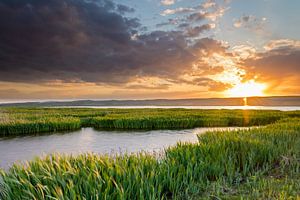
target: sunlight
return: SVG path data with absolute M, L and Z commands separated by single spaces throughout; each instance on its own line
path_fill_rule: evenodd
M 247 97 L 245 97 L 243 98 L 244 106 L 248 106 L 247 99 Z
M 257 83 L 253 80 L 250 80 L 250 81 L 243 83 L 238 84 L 233 87 L 226 92 L 228 96 L 233 97 L 242 97 L 259 96 L 264 96 L 264 90 L 266 89 L 266 85 L 265 84 Z

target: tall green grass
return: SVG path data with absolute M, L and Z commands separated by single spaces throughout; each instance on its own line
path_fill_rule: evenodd
M 104 109 L 70 108 L 1 108 L 0 113 L 0 135 L 4 136 L 9 135 L 21 135 L 37 133 L 75 130 L 81 127 L 92 127 L 100 129 L 176 129 L 202 127 L 251 126 L 264 125 L 272 123 L 283 118 L 300 116 L 300 111 L 289 112 L 273 111 L 251 110 L 198 110 L 176 109 Z
M 208 188 L 217 183 L 221 183 L 232 187 L 243 185 L 253 177 L 258 176 L 260 177 L 275 169 L 281 170 L 287 165 L 295 172 L 300 172 L 300 118 L 289 118 L 278 121 L 274 124 L 259 128 L 247 130 L 210 132 L 199 136 L 199 144 L 180 144 L 166 150 L 164 155 L 158 158 L 152 155 L 146 154 L 128 155 L 112 157 L 92 154 L 86 154 L 74 157 L 72 156 L 54 155 L 36 159 L 27 166 L 14 165 L 8 172 L 2 172 L 2 198 L 9 200 L 28 199 L 171 199 L 190 199 L 194 197 L 199 198 L 206 194 Z M 300 191 L 294 191 L 292 198 L 296 198 Z M 280 195 L 273 190 L 275 197 Z
M 79 129 L 81 128 L 81 123 L 80 119 L 72 117 L 43 117 L 41 118 L 30 121 L 31 120 L 25 120 L 23 119 L 10 121 L 6 123 L 2 124 L 0 124 L 0 135 L 5 136 L 18 135 L 22 135 L 38 133 L 47 133 L 61 131 L 69 131 Z

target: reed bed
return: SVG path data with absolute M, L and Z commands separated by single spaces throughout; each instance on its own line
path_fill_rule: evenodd
M 300 117 L 300 111 L 289 112 L 273 111 L 251 110 L 199 110 L 177 109 L 99 109 L 77 108 L 1 108 L 0 113 L 0 136 L 19 135 L 33 134 L 51 132 L 76 130 L 82 127 L 93 127 L 99 129 L 177 129 L 203 127 L 216 127 L 239 126 L 254 126 L 270 124 L 287 117 Z
M 40 133 L 48 133 L 60 131 L 69 131 L 79 129 L 81 128 L 81 123 L 80 119 L 71 117 L 43 117 L 33 120 L 25 120 L 27 119 L 13 120 L 9 121 L 0 125 L 0 132 L 2 136 L 22 135 Z
M 285 118 L 267 126 L 248 130 L 226 131 L 214 131 L 199 135 L 199 144 L 181 144 L 165 150 L 165 156 L 159 159 L 149 154 L 126 155 L 114 157 L 91 154 L 85 154 L 74 157 L 56 154 L 42 159 L 37 158 L 33 161 L 29 162 L 28 166 L 15 165 L 9 171 L 1 173 L 1 182 L 2 188 L 0 192 L 1 197 L 8 200 L 29 199 L 145 199 L 209 199 L 213 198 L 218 199 L 228 195 L 232 198 L 242 198 L 246 194 L 251 197 L 260 198 L 260 194 L 250 193 L 251 189 L 262 187 L 269 172 L 276 170 L 281 173 L 287 169 L 295 174 L 300 173 L 300 118 Z M 295 182 L 294 187 L 287 185 L 280 189 L 276 187 L 268 186 L 271 191 L 264 193 L 264 199 L 295 199 L 300 197 L 300 193 Z M 251 188 L 242 194 L 230 188 L 241 188 L 246 186 Z M 214 192 L 212 197 L 210 190 Z

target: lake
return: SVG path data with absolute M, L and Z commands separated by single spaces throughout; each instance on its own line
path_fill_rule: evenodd
M 133 153 L 142 151 L 149 152 L 159 152 L 168 147 L 175 145 L 179 142 L 198 142 L 197 135 L 212 130 L 226 130 L 243 129 L 245 128 L 229 127 L 224 128 L 200 128 L 184 130 L 163 130 L 141 131 L 99 131 L 92 128 L 83 128 L 80 130 L 68 133 L 59 133 L 43 135 L 8 138 L 0 138 L 0 168 L 8 169 L 13 163 L 31 160 L 35 157 L 53 153 L 59 153 L 77 155 L 75 154 L 91 152 L 99 154 Z

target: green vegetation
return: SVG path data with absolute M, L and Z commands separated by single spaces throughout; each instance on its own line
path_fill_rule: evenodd
M 275 111 L 249 110 L 198 110 L 176 109 L 98 109 L 76 108 L 0 108 L 0 135 L 4 136 L 34 134 L 38 133 L 75 130 L 84 127 L 92 127 L 100 129 L 175 129 L 204 127 L 249 126 L 266 125 L 287 117 L 300 117 L 300 111 L 287 112 Z
M 298 113 L 266 112 L 250 111 L 248 124 L 269 123 L 285 115 L 293 117 L 282 119 L 272 124 L 263 127 L 247 130 L 211 132 L 199 136 L 199 144 L 180 144 L 166 150 L 164 155 L 157 157 L 153 155 L 143 154 L 112 157 L 87 154 L 74 157 L 70 156 L 56 155 L 48 156 L 42 159 L 38 158 L 30 162 L 28 166 L 13 166 L 9 171 L 1 173 L 1 182 L 0 197 L 7 200 L 30 199 L 148 199 L 271 199 L 300 199 L 300 118 L 294 116 Z M 233 117 L 238 120 L 242 111 L 195 111 L 193 116 L 191 111 L 174 110 L 166 112 L 175 116 L 170 119 L 178 119 L 186 113 L 189 118 L 197 118 L 200 114 L 216 116 L 223 112 L 226 119 Z M 118 110 L 108 115 L 128 115 L 125 110 L 120 114 Z M 162 111 L 154 110 L 155 115 L 150 115 L 151 111 L 142 110 L 150 116 L 156 116 Z M 265 117 L 273 113 L 275 119 L 269 120 Z M 266 121 L 257 122 L 258 118 Z

